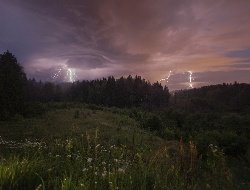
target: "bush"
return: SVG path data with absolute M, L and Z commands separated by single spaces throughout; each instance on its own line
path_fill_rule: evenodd
M 219 144 L 223 149 L 225 153 L 226 154 L 230 156 L 237 157 L 241 156 L 246 154 L 248 146 L 248 142 L 246 138 L 242 136 L 239 136 L 233 132 L 226 132 L 228 133 L 224 133 L 221 137 Z
M 152 131 L 156 131 L 160 132 L 162 129 L 162 123 L 160 119 L 160 118 L 155 115 L 151 115 L 153 116 L 149 116 L 149 118 L 145 119 L 144 126 L 144 128 L 148 129 Z
M 210 144 L 217 145 L 219 144 L 218 141 L 220 138 L 220 133 L 217 131 L 201 131 L 196 137 L 196 142 L 198 150 L 201 154 L 203 154 L 208 151 L 208 148 Z
M 214 131 L 210 131 L 208 132 L 200 132 L 196 138 L 198 146 L 199 151 L 204 153 L 207 149 L 210 144 L 213 144 L 218 146 L 223 149 L 224 153 L 229 156 L 238 157 L 246 154 L 248 146 L 248 142 L 246 138 L 242 136 L 238 136 L 235 132 L 227 132 L 223 131 L 223 132 Z
M 161 137 L 167 140 L 173 140 L 177 138 L 177 134 L 175 130 L 170 128 L 166 128 L 162 130 L 161 133 Z

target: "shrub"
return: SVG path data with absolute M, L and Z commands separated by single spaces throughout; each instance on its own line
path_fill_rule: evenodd
M 160 132 L 162 129 L 162 123 L 160 119 L 160 118 L 155 115 L 152 115 L 147 118 L 145 120 L 143 127 L 152 131 L 156 131 Z
M 246 154 L 248 146 L 248 142 L 246 138 L 242 136 L 239 136 L 233 132 L 226 132 L 221 135 L 221 138 L 219 144 L 223 149 L 225 153 L 226 154 L 234 157 L 238 157 Z
M 170 128 L 164 128 L 161 132 L 160 134 L 162 138 L 166 139 L 167 140 L 173 140 L 177 138 L 177 135 L 175 130 Z

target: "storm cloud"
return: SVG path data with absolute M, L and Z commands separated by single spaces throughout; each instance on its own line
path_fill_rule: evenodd
M 0 51 L 10 50 L 17 56 L 29 76 L 45 80 L 49 79 L 49 73 L 62 64 L 66 64 L 71 68 L 75 69 L 79 79 L 93 79 L 113 75 L 117 77 L 124 75 L 140 75 L 153 82 L 159 80 L 167 75 L 171 69 L 177 76 L 182 74 L 185 79 L 185 72 L 190 71 L 194 72 L 194 79 L 198 86 L 209 83 L 209 75 L 212 83 L 229 82 L 237 81 L 242 82 L 250 81 L 250 67 L 242 67 L 243 61 L 249 60 L 250 36 L 250 1 L 242 0 L 213 0 L 209 1 L 187 0 L 140 0 L 136 1 L 132 0 L 0 0 Z M 184 83 L 186 79 L 177 82 L 169 84 L 173 90 L 179 85 Z M 215 80 L 211 80 L 214 75 L 210 73 L 219 73 Z M 243 79 L 240 74 L 244 75 Z

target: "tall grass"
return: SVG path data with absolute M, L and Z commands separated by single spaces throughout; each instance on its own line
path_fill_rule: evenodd
M 18 156 L 2 157 L 0 160 L 0 189 L 55 189 L 72 190 L 85 189 L 94 190 L 109 189 L 114 190 L 119 189 L 123 190 L 140 189 L 174 189 L 228 189 L 232 188 L 231 175 L 226 165 L 223 154 L 218 148 L 211 145 L 205 158 L 200 157 L 193 142 L 185 143 L 182 140 L 171 145 L 166 143 L 157 148 L 147 148 L 143 145 L 138 144 L 130 145 L 121 143 L 117 144 L 112 144 L 104 143 L 101 139 L 102 134 L 96 129 L 94 133 L 87 132 L 84 134 L 67 137 L 54 140 L 39 149 L 26 146 L 22 148 L 22 153 Z

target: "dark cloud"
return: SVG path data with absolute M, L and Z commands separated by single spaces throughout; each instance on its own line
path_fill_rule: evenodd
M 79 79 L 91 79 L 111 75 L 119 76 L 131 74 L 139 74 L 152 81 L 158 80 L 166 75 L 172 69 L 178 74 L 191 70 L 197 73 L 209 73 L 208 71 L 221 72 L 221 79 L 228 80 L 224 77 L 227 71 L 237 68 L 237 64 L 249 58 L 250 30 L 250 14 L 249 10 L 250 2 L 243 0 L 213 0 L 209 1 L 187 0 L 177 1 L 173 0 L 46 0 L 0 0 L 0 51 L 9 49 L 16 55 L 29 75 L 44 79 L 48 78 L 51 72 L 55 71 L 58 66 L 65 64 L 72 68 L 76 69 Z M 236 80 L 244 80 L 239 75 L 231 75 Z M 249 69 L 241 64 L 240 69 Z M 222 81 L 218 79 L 216 83 Z M 176 86 L 180 81 L 176 81 Z M 200 84 L 205 83 L 201 80 Z
M 248 58 L 250 58 L 250 48 L 245 49 L 233 51 L 230 51 L 226 53 L 226 56 L 233 57 Z

